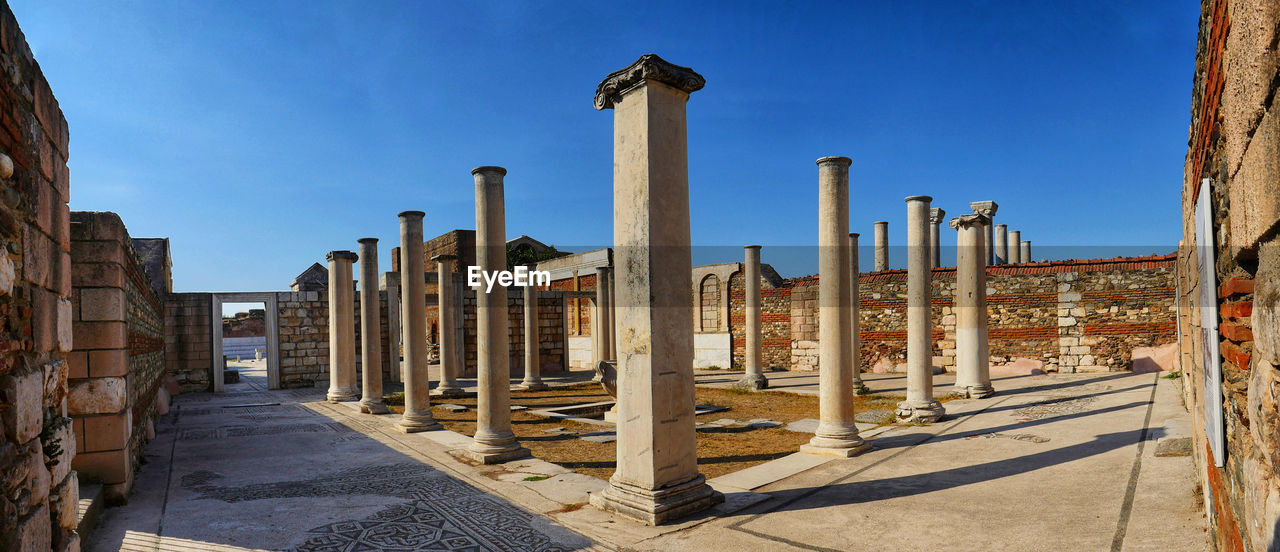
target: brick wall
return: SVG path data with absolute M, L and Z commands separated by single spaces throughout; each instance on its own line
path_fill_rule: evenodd
M 5 78 L 0 80 L 0 201 L 0 338 L 0 479 L 5 487 L 0 496 L 0 550 L 59 550 L 79 544 L 76 533 L 78 492 L 77 475 L 70 469 L 77 445 L 65 406 L 69 365 L 65 359 L 72 345 L 71 271 L 69 210 L 68 125 L 7 4 L 0 4 L 0 67 Z
M 988 268 L 989 339 L 993 362 L 1002 363 L 1021 357 L 1043 362 L 1047 370 L 1073 371 L 1102 371 L 1130 369 L 1132 349 L 1174 342 L 1174 255 L 1145 258 L 1031 263 Z M 806 371 L 818 368 L 818 305 L 817 276 L 789 279 L 784 287 L 772 288 L 762 278 L 762 345 L 766 365 Z M 890 369 L 905 362 L 906 332 L 906 271 L 894 270 L 860 274 L 859 286 L 861 357 L 864 368 Z M 932 309 L 935 364 L 951 368 L 955 364 L 955 320 L 952 312 L 955 268 L 934 269 Z M 730 326 L 735 366 L 742 362 L 745 297 L 740 272 L 730 278 Z
M 69 412 L 73 418 L 78 453 L 72 465 L 84 480 L 103 484 L 107 500 L 117 503 L 126 501 L 136 466 L 140 463 L 148 427 L 155 417 L 157 394 L 164 379 L 164 304 L 143 269 L 124 224 L 116 213 L 78 212 L 71 213 L 74 349 L 70 355 Z
M 168 375 L 176 384 L 181 392 L 212 391 L 211 371 L 212 353 L 212 329 L 210 325 L 212 298 L 211 293 L 171 293 L 166 297 L 164 334 L 165 344 L 165 368 Z
M 1280 526 L 1280 443 L 1280 311 L 1280 156 L 1280 106 L 1275 98 L 1280 90 L 1280 6 L 1271 0 L 1203 0 L 1201 13 L 1182 196 L 1183 243 L 1178 262 L 1181 316 L 1178 327 L 1183 365 L 1188 369 L 1184 387 L 1197 441 L 1196 461 L 1202 477 L 1206 509 L 1218 551 L 1273 550 L 1280 546 L 1277 531 Z M 1203 383 L 1213 361 L 1221 364 L 1222 433 L 1225 437 L 1224 466 L 1216 467 L 1207 437 L 1204 407 L 1213 399 Z M 1196 243 L 1195 210 L 1204 182 L 1208 182 L 1208 204 L 1214 234 L 1212 243 Z M 1201 281 L 1199 254 L 1212 250 L 1215 264 L 1207 268 L 1216 282 Z M 1211 309 L 1219 315 L 1219 327 L 1202 328 L 1200 309 Z M 1207 360 L 1202 335 L 1217 339 L 1220 355 Z M 1201 289 L 1208 288 L 1212 304 L 1201 304 Z

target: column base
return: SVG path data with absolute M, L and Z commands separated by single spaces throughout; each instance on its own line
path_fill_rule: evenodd
M 360 395 L 358 390 L 354 388 L 346 388 L 330 387 L 326 396 L 328 402 L 344 402 L 355 401 L 359 399 Z
M 440 430 L 444 428 L 429 415 L 424 416 L 408 416 L 402 417 L 401 421 L 397 424 L 397 428 L 404 433 L 411 433 Z
M 621 482 L 611 477 L 609 484 L 602 492 L 589 494 L 589 502 L 593 507 L 650 525 L 660 525 L 711 507 L 724 501 L 724 495 L 714 490 L 706 483 L 705 475 L 699 474 L 693 479 L 675 486 L 659 489 L 649 489 Z
M 896 415 L 899 423 L 931 423 L 941 420 L 945 414 L 945 408 L 937 401 L 932 401 L 922 404 L 917 404 L 907 401 L 899 402 L 896 408 Z
M 862 380 L 858 379 L 853 382 L 853 390 L 855 395 L 860 396 L 870 394 L 873 392 L 871 390 Z
M 536 381 L 525 380 L 518 386 L 522 389 L 529 391 L 541 391 L 549 389 L 548 385 L 540 380 Z
M 436 395 L 442 398 L 454 398 L 463 397 L 467 395 L 464 389 L 454 384 L 447 385 L 441 384 L 434 389 Z
M 816 445 L 811 443 L 800 446 L 799 452 L 810 454 L 846 458 L 854 457 L 872 448 L 872 445 L 860 440 L 860 444 L 850 447 L 836 447 Z
M 739 381 L 734 384 L 735 387 L 743 389 L 758 390 L 767 389 L 769 385 L 766 377 L 762 374 L 746 374 Z
M 379 415 L 382 414 L 389 414 L 390 411 L 382 400 L 364 399 L 360 401 L 360 409 L 362 413 Z
M 987 384 L 965 384 L 955 386 L 953 394 L 966 398 L 977 399 L 990 397 L 995 394 L 994 386 Z
M 479 450 L 471 448 L 466 449 L 463 453 L 467 457 L 482 464 L 497 464 L 519 459 L 530 457 L 531 453 L 529 449 L 519 446 L 517 442 L 510 447 L 488 447 L 490 446 L 477 447 Z

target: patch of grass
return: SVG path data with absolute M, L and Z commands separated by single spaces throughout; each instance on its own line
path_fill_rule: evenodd
M 403 406 L 404 404 L 405 396 L 403 392 L 397 392 L 395 393 L 388 394 L 383 397 L 385 405 L 392 406 Z
M 566 513 L 576 511 L 582 508 L 587 503 L 575 503 L 571 504 L 568 504 L 561 508 L 549 513 Z
M 550 476 L 530 476 L 522 479 L 522 481 L 540 481 L 545 480 L 550 478 Z
M 1177 379 L 1181 377 L 1181 370 L 1176 370 L 1167 373 L 1160 376 L 1161 378 L 1173 380 L 1173 379 Z

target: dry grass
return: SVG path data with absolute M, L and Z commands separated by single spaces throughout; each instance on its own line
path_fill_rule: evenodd
M 573 434 L 552 434 L 544 431 L 560 427 L 575 433 L 607 431 L 608 427 L 563 420 L 543 418 L 524 411 L 514 411 L 511 415 L 513 431 L 523 446 L 528 447 L 535 457 L 564 466 L 577 472 L 604 479 L 610 478 L 615 469 L 617 443 L 596 443 L 579 439 Z M 698 431 L 697 436 L 698 469 L 709 478 L 733 472 L 794 453 L 811 438 L 811 434 L 787 431 L 781 427 L 756 429 L 741 427 Z M 785 423 L 818 416 L 818 397 L 779 392 L 754 392 L 731 389 L 696 388 L 697 404 L 727 407 L 728 410 L 699 416 L 698 420 L 704 422 L 727 418 L 743 421 L 758 418 L 766 418 Z M 538 409 L 612 400 L 596 383 L 583 383 L 539 392 L 518 391 L 512 393 L 512 404 Z M 475 398 L 460 398 L 441 401 L 468 407 L 468 411 L 456 413 L 439 408 L 439 403 L 433 404 L 432 414 L 446 429 L 471 436 L 475 431 Z M 871 395 L 855 398 L 855 410 L 892 410 L 901 397 Z M 403 412 L 402 406 L 391 406 L 392 411 Z M 891 417 L 882 423 L 891 423 Z

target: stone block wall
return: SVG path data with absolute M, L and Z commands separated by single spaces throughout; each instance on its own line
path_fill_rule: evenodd
M 541 291 L 539 297 L 539 358 L 541 363 L 540 372 L 544 374 L 567 370 L 567 356 L 564 315 L 566 300 L 563 295 L 552 291 Z M 523 290 L 515 287 L 508 289 L 508 304 L 510 373 L 512 377 L 524 377 L 524 307 Z M 463 329 L 464 377 L 475 377 L 477 370 L 476 293 L 467 288 L 463 295 L 462 325 Z
M 316 381 L 328 381 L 329 350 L 328 317 L 328 295 L 326 291 L 306 291 L 302 292 L 277 292 L 281 388 L 312 387 Z
M 136 466 L 140 463 L 148 427 L 153 428 L 158 393 L 165 376 L 164 331 L 164 304 L 143 270 L 123 221 L 113 212 L 73 212 L 71 218 L 73 291 L 72 295 L 75 347 L 69 357 L 70 371 L 68 409 L 73 419 L 78 453 L 73 464 L 82 480 L 103 484 L 108 502 L 126 502 Z
M 1202 0 L 1184 180 L 1181 190 L 1183 241 L 1179 256 L 1180 357 L 1185 368 L 1184 388 L 1196 439 L 1195 456 L 1204 492 L 1204 503 L 1217 551 L 1274 550 L 1280 545 L 1280 394 L 1280 102 L 1275 101 L 1280 90 L 1280 5 L 1271 0 Z M 1215 466 L 1204 408 L 1216 398 L 1222 401 L 1220 432 L 1225 441 L 1223 466 Z M 1195 210 L 1204 186 L 1208 186 L 1208 206 L 1214 239 L 1207 243 L 1197 243 Z M 1214 389 L 1204 384 L 1213 364 L 1221 365 L 1221 396 L 1208 396 Z M 1199 257 L 1208 252 L 1214 255 L 1213 267 L 1202 267 L 1215 281 L 1202 281 Z M 1203 308 L 1218 312 L 1218 327 L 1203 327 L 1200 316 Z M 1217 340 L 1220 354 L 1208 359 L 1209 340 Z
M 1046 369 L 1066 372 L 1124 370 L 1130 368 L 1132 349 L 1174 342 L 1174 255 L 1143 258 L 1031 263 L 988 267 L 989 332 L 992 361 L 998 364 L 1022 357 L 1042 362 Z M 804 371 L 818 369 L 818 288 L 816 275 L 788 280 L 782 287 L 762 289 L 763 348 L 766 364 Z M 906 330 L 906 271 L 894 270 L 860 274 L 859 283 L 861 359 L 864 369 L 891 370 L 905 362 Z M 932 308 L 935 366 L 955 366 L 954 268 L 934 269 Z M 745 344 L 742 327 L 745 302 L 740 273 L 730 279 L 730 309 L 735 365 L 741 361 Z
M 0 445 L 0 550 L 27 551 L 65 550 L 78 548 L 77 521 L 78 483 L 72 464 L 77 445 L 67 413 L 67 378 L 70 369 L 65 357 L 72 347 L 72 326 L 69 194 L 68 125 L 7 3 L 0 5 L 0 91 L 0 201 Z
M 191 392 L 212 391 L 211 371 L 212 353 L 212 332 L 211 323 L 212 293 L 170 293 L 165 300 L 164 348 L 165 371 L 181 392 Z

